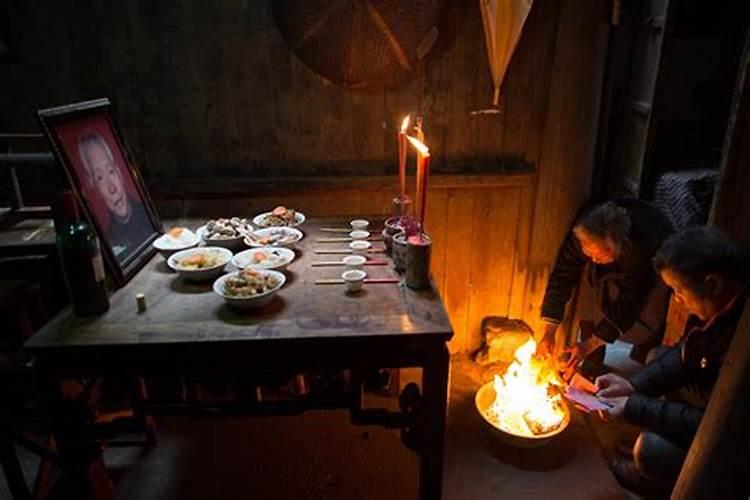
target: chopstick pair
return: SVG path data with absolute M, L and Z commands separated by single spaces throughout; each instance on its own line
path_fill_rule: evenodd
M 319 261 L 311 263 L 311 267 L 317 267 L 338 266 L 343 266 L 346 264 L 342 261 Z M 381 260 L 369 260 L 364 263 L 365 266 L 370 265 L 387 265 L 389 261 Z
M 348 249 L 335 249 L 325 250 L 317 249 L 313 251 L 316 254 L 351 254 L 354 252 Z M 367 252 L 370 253 L 385 253 L 385 249 L 368 249 Z
M 366 278 L 362 281 L 366 284 L 391 284 L 398 283 L 401 281 L 396 278 Z M 316 285 L 328 285 L 345 284 L 345 279 L 319 279 L 314 281 Z
M 355 239 L 348 237 L 343 237 L 341 238 L 319 238 L 315 240 L 318 243 L 327 243 L 348 242 L 355 241 Z M 363 241 L 383 241 L 382 237 L 369 237 L 364 239 L 360 239 Z

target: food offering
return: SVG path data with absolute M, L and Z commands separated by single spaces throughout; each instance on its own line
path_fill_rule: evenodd
M 248 268 L 219 277 L 214 283 L 213 288 L 214 292 L 223 297 L 228 304 L 240 308 L 259 308 L 270 302 L 278 290 L 283 286 L 286 281 L 285 275 L 278 271 Z
M 245 243 L 252 247 L 274 246 L 279 247 L 291 247 L 303 238 L 303 233 L 297 229 L 286 227 L 274 227 L 268 228 L 260 229 L 248 234 L 245 239 Z
M 222 247 L 201 247 L 180 251 L 175 253 L 168 258 L 167 263 L 170 268 L 176 271 L 182 276 L 187 279 L 194 280 L 205 280 L 212 279 L 224 272 L 225 265 L 229 262 L 232 257 L 232 252 Z
M 238 268 L 243 269 L 247 268 L 266 269 L 270 269 L 282 271 L 294 260 L 296 254 L 292 250 L 281 247 L 259 247 L 238 253 L 232 259 L 232 263 Z
M 283 206 L 278 206 L 273 211 L 260 214 L 253 219 L 253 224 L 261 228 L 276 227 L 296 227 L 305 222 L 306 218 L 302 213 Z
M 220 246 L 231 249 L 241 247 L 244 237 L 253 231 L 253 227 L 248 219 L 236 217 L 210 220 L 203 226 L 198 229 L 197 233 L 206 244 Z
M 199 236 L 188 228 L 180 227 L 176 227 L 171 229 L 154 241 L 153 246 L 166 258 L 178 251 L 190 248 L 197 246 L 200 241 Z

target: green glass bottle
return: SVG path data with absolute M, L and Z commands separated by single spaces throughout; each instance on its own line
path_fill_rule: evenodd
M 109 309 L 109 300 L 105 280 L 105 274 L 99 240 L 93 228 L 81 217 L 76 200 L 72 192 L 64 191 L 58 201 L 59 212 L 56 221 L 56 241 L 62 263 L 63 271 L 73 309 L 76 315 L 83 316 L 89 316 L 103 313 Z

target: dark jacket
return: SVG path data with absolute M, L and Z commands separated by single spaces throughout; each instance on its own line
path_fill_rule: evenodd
M 685 335 L 682 340 L 629 380 L 637 392 L 628 398 L 624 414 L 626 421 L 662 435 L 678 444 L 689 445 L 695 434 L 723 362 L 747 298 L 747 292 L 743 292 L 729 307 L 710 322 L 703 324 L 693 316 L 689 319 Z M 700 406 L 694 406 L 680 401 L 666 400 L 658 397 L 689 387 L 698 397 Z
M 623 333 L 631 328 L 637 319 L 649 292 L 654 287 L 658 278 L 653 268 L 651 259 L 663 242 L 672 232 L 672 227 L 667 218 L 653 205 L 642 200 L 629 199 L 613 201 L 628 211 L 631 220 L 630 245 L 624 249 L 621 256 L 614 263 L 607 265 L 597 265 L 592 263 L 594 280 L 610 279 L 618 289 L 618 297 L 603 306 L 604 318 L 596 325 L 595 334 L 607 342 L 612 342 Z M 577 238 L 571 230 L 559 252 L 548 282 L 541 310 L 544 319 L 556 322 L 562 321 L 566 305 L 580 281 L 583 270 L 590 261 L 583 252 Z

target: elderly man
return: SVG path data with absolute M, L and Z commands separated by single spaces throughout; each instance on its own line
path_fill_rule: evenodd
M 654 266 L 664 282 L 673 290 L 676 301 L 681 302 L 691 314 L 682 340 L 675 346 L 650 355 L 650 363 L 629 380 L 614 374 L 607 374 L 597 378 L 598 395 L 611 405 L 609 417 L 624 417 L 626 421 L 644 428 L 633 447 L 633 459 L 619 457 L 611 461 L 610 466 L 620 481 L 631 489 L 644 491 L 669 490 L 674 484 L 714 386 L 747 297 L 750 274 L 746 257 L 740 248 L 718 229 L 706 227 L 684 230 L 667 239 L 654 258 Z M 669 395 L 669 399 L 660 398 Z
M 555 335 L 574 290 L 581 284 L 593 288 L 592 317 L 583 319 L 594 325 L 590 336 L 578 339 L 578 343 L 567 351 L 571 354 L 567 362 L 570 369 L 585 357 L 588 363 L 583 372 L 591 376 L 603 374 L 604 346 L 635 327 L 646 328 L 648 347 L 640 350 L 636 347 L 631 356 L 643 363 L 650 347 L 660 344 L 669 292 L 661 286 L 651 264 L 651 259 L 664 240 L 672 231 L 670 222 L 656 207 L 642 200 L 628 199 L 607 202 L 588 209 L 578 218 L 559 252 L 556 262 L 549 279 L 541 309 L 544 330 L 537 353 L 542 356 L 551 354 L 555 343 Z

